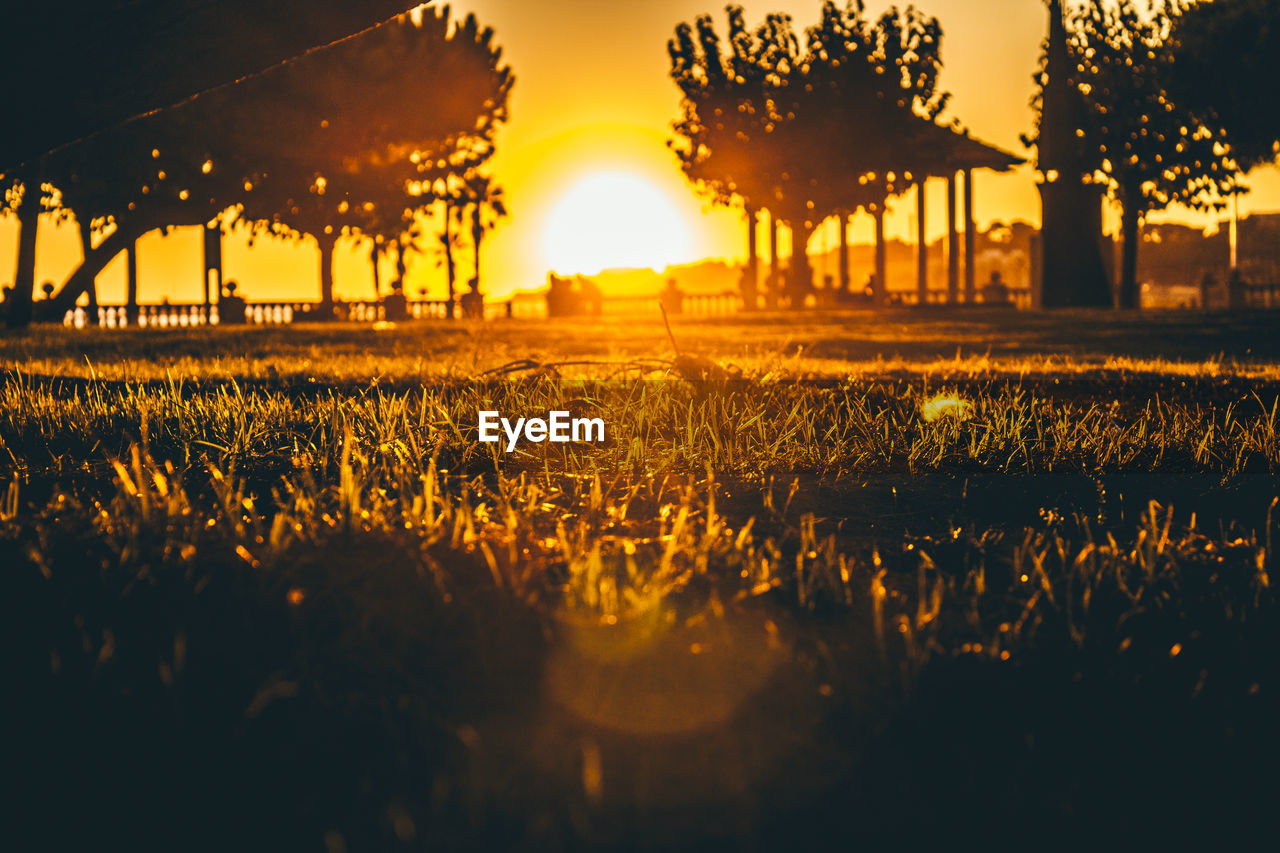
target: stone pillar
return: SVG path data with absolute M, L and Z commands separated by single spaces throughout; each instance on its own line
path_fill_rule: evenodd
M 957 201 L 956 172 L 950 172 L 947 177 L 947 210 L 948 232 L 947 249 L 948 271 L 948 303 L 955 305 L 959 300 L 959 272 L 960 262 L 959 241 L 957 223 Z
M 128 326 L 137 326 L 139 316 L 138 295 L 137 248 L 137 244 L 135 240 L 125 248 L 126 263 L 126 317 Z
M 221 294 L 223 281 L 222 238 L 220 225 L 216 224 L 212 226 L 205 224 L 203 234 L 204 276 L 205 277 L 204 288 L 205 297 L 204 302 L 207 310 Z
M 928 249 L 925 224 L 926 208 L 925 188 L 927 176 L 921 176 L 916 182 L 917 226 L 917 299 L 919 305 L 926 305 L 928 301 Z
M 974 216 L 973 170 L 968 168 L 964 172 L 963 206 L 964 228 L 964 296 L 966 303 L 972 304 L 976 302 L 976 268 L 975 264 L 976 230 Z
M 872 297 L 877 305 L 882 304 L 884 299 L 887 295 L 887 256 L 885 236 L 885 225 L 884 220 L 887 197 L 878 203 L 874 212 L 875 218 L 875 292 Z

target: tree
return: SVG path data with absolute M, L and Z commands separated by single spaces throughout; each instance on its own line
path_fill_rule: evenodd
M 331 298 L 333 280 L 326 274 L 332 245 L 340 234 L 392 237 L 406 229 L 413 210 L 430 202 L 428 189 L 435 174 L 480 162 L 491 153 L 494 133 L 504 118 L 514 77 L 502 61 L 491 30 L 480 26 L 473 15 L 454 26 L 445 13 L 408 15 L 233 85 L 216 89 L 175 108 L 144 117 L 49 155 L 45 164 L 64 204 L 75 211 L 80 222 L 94 222 L 106 236 L 49 306 L 54 313 L 68 310 L 105 264 L 136 237 L 152 228 L 238 218 L 259 232 L 314 235 L 321 247 L 323 291 Z
M 479 293 L 481 277 L 481 248 L 485 233 L 495 227 L 498 221 L 508 215 L 506 206 L 504 189 L 493 180 L 492 176 L 478 171 L 472 171 L 463 181 L 463 198 L 464 210 L 469 211 L 470 231 L 474 254 L 474 268 L 473 289 Z
M 1280 78 L 1280 0 L 1219 0 L 1197 3 L 1175 17 L 1171 89 L 1175 101 L 1198 116 L 1206 126 L 1223 130 L 1234 158 L 1245 171 L 1275 161 L 1280 155 L 1280 102 L 1274 82 Z
M 502 63 L 492 29 L 481 27 L 473 14 L 454 27 L 444 12 L 416 20 L 408 16 L 360 37 L 358 48 L 341 52 L 324 65 L 325 80 L 304 69 L 284 87 L 298 93 L 315 92 L 308 114 L 320 130 L 319 149 L 299 161 L 273 164 L 241 215 L 261 228 L 311 235 L 320 250 L 322 305 L 333 301 L 332 252 L 340 235 L 399 245 L 418 212 L 429 205 L 441 176 L 466 175 L 492 156 L 494 134 L 503 121 L 514 76 Z M 346 80 L 358 80 L 363 92 L 343 88 Z
M 5 191 L 5 209 L 16 211 L 19 223 L 19 244 L 16 262 L 15 283 L 6 295 L 6 322 L 9 327 L 23 327 L 31 321 L 33 307 L 32 303 L 35 274 L 36 237 L 41 206 L 41 194 L 28 177 L 25 181 L 17 182 Z
M 1088 123 L 1088 107 L 1076 81 L 1086 68 L 1067 32 L 1060 0 L 1049 0 L 1049 26 L 1040 66 L 1033 78 L 1038 88 L 1030 103 L 1035 116 L 1035 137 L 1022 136 L 1024 146 L 1037 148 L 1038 191 L 1041 198 L 1041 273 L 1039 281 L 1033 282 L 1033 304 L 1046 308 L 1079 307 L 1114 307 L 1114 298 L 1109 266 L 1103 255 L 1102 213 L 1103 185 L 1093 180 L 1102 160 L 1097 142 L 1082 132 Z
M 780 56 L 794 54 L 799 50 L 787 15 L 770 14 L 754 34 L 748 32 L 742 7 L 728 6 L 730 56 L 721 56 L 721 42 L 710 16 L 699 16 L 693 25 L 681 23 L 668 46 L 672 78 L 681 91 L 681 118 L 672 124 L 675 135 L 668 143 L 687 178 L 705 198 L 724 207 L 739 199 L 749 207 L 767 206 L 773 199 L 773 179 L 783 153 L 769 143 L 775 127 L 766 108 L 771 87 L 778 81 L 769 81 L 770 67 L 778 65 Z
M 421 248 L 419 241 L 425 238 L 438 254 L 437 266 L 443 265 L 445 269 L 447 293 L 446 317 L 453 318 L 456 297 L 457 271 L 457 261 L 456 254 L 461 248 L 460 236 L 465 202 L 462 174 L 452 172 L 436 177 L 432 183 L 431 196 L 441 211 L 442 230 L 437 233 L 430 233 L 426 224 L 419 221 L 410 232 L 406 247 L 418 254 L 428 254 L 431 250 Z
M 753 32 L 747 31 L 741 7 L 729 6 L 728 56 L 721 55 L 721 43 L 709 16 L 679 27 L 668 47 L 672 78 L 680 89 L 682 118 L 674 123 L 672 147 L 686 176 L 712 203 L 726 205 L 740 199 L 746 208 L 767 207 L 792 228 L 794 248 L 792 275 L 799 296 L 812 276 L 807 255 L 807 241 L 817 225 L 830 214 L 878 205 L 908 186 L 901 165 L 931 159 L 936 119 L 949 99 L 939 88 L 941 29 L 936 19 L 892 9 L 871 24 L 860 1 L 842 8 L 829 0 L 823 5 L 819 24 L 807 31 L 804 50 L 792 29 L 789 15 L 771 15 Z
M 10 3 L 4 11 L 6 44 L 0 59 L 0 77 L 7 82 L 0 92 L 0 109 L 10 130 L 0 137 L 0 171 L 13 171 L 52 150 L 141 114 L 170 106 L 198 93 L 249 76 L 316 47 L 342 39 L 409 9 L 413 0 L 271 0 L 68 0 L 55 3 Z
M 1175 103 L 1169 91 L 1174 59 L 1167 46 L 1173 23 L 1166 7 L 1139 10 L 1134 0 L 1092 0 L 1071 15 L 1072 40 L 1078 75 L 1076 82 L 1088 108 L 1082 138 L 1096 144 L 1100 162 L 1093 176 L 1122 208 L 1123 251 L 1118 303 L 1121 308 L 1138 308 L 1136 264 L 1141 221 L 1148 213 L 1178 203 L 1198 209 L 1220 209 L 1222 197 L 1238 192 L 1238 167 L 1228 154 L 1224 135 L 1205 126 L 1191 112 Z

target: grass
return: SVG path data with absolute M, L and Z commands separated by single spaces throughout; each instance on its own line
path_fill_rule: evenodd
M 148 384 L 95 381 L 69 383 L 13 373 L 0 379 L 0 448 L 14 472 L 63 473 L 125 455 L 133 442 L 184 469 L 207 462 L 249 475 L 268 476 L 318 464 L 330 465 L 352 448 L 382 475 L 394 478 L 402 468 L 420 476 L 433 455 L 452 471 L 539 472 L 577 477 L 624 472 L 634 480 L 713 469 L 750 482 L 794 472 L 833 482 L 877 472 L 990 471 L 1013 474 L 1043 472 L 1182 471 L 1225 474 L 1274 473 L 1279 459 L 1276 391 L 1256 386 L 1221 403 L 1202 401 L 1198 389 L 1163 398 L 1118 398 L 1119 382 L 1110 386 L 1112 399 L 1102 403 L 1005 382 L 924 384 L 871 380 L 811 384 L 777 380 L 568 382 L 539 377 L 515 381 L 440 383 L 401 391 L 373 385 L 351 390 L 242 387 L 234 380 L 214 387 L 175 379 Z M 513 452 L 477 441 L 477 414 L 481 409 L 536 415 L 559 409 L 607 420 L 607 445 L 587 450 L 565 445 L 523 445 Z
M 1200 378 L 1231 377 L 1274 381 L 1280 378 L 1280 350 L 1273 317 L 1266 313 L 1149 312 L 1142 316 L 1090 311 L 1014 314 L 1006 310 L 848 311 L 822 315 L 741 315 L 710 319 L 673 317 L 673 331 L 683 347 L 756 377 L 883 378 L 888 375 L 943 378 L 1098 375 L 1123 378 L 1143 375 Z M 585 360 L 605 363 L 561 370 L 567 376 L 611 377 L 623 365 L 671 357 L 670 343 L 660 318 L 605 318 L 558 321 L 551 336 L 546 321 L 509 321 L 497 326 L 471 323 L 330 327 L 231 327 L 167 332 L 88 330 L 69 337 L 62 329 L 40 329 L 0 338 L 0 368 L 40 374 L 144 381 L 176 376 L 306 383 L 422 382 L 453 378 L 463 380 L 521 358 L 546 363 Z
M 46 849 L 97 844 L 163 849 L 604 848 L 834 847 L 1015 834 L 1052 846 L 1046 826 L 1183 840 L 1230 825 L 1257 829 L 1276 789 L 1262 774 L 1279 755 L 1272 653 L 1280 637 L 1273 586 L 1278 396 L 1270 361 L 1217 354 L 1180 364 L 1131 351 L 1153 369 L 1118 368 L 1115 354 L 1072 358 L 1027 351 L 979 369 L 938 361 L 925 344 L 961 320 L 904 318 L 902 369 L 823 372 L 778 357 L 797 322 L 750 326 L 758 358 L 725 379 L 675 361 L 651 328 L 612 327 L 601 343 L 576 324 L 357 330 L 215 330 L 156 337 L 41 332 L 0 341 L 0 474 L 9 485 L 0 514 L 0 549 L 20 740 L 10 752 L 27 783 L 14 826 Z M 529 445 L 510 455 L 474 440 L 477 409 L 523 415 L 561 408 L 606 419 L 605 446 Z M 747 322 L 675 327 L 688 349 L 721 366 Z M 527 356 L 539 366 L 478 379 L 466 377 Z M 1208 319 L 1202 337 L 1262 319 Z M 835 323 L 809 333 L 814 342 L 850 334 Z M 555 335 L 561 343 L 528 356 L 525 343 Z

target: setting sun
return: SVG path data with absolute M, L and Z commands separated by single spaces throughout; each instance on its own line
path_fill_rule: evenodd
M 546 222 L 542 244 L 549 267 L 560 274 L 596 274 L 608 268 L 661 268 L 690 260 L 693 254 L 688 224 L 674 202 L 657 187 L 638 175 L 617 171 L 593 173 L 580 179 L 567 190 L 553 206 Z

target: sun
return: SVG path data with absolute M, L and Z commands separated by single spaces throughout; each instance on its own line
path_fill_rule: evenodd
M 552 205 L 543 233 L 542 244 L 548 266 L 556 273 L 594 275 L 609 268 L 651 268 L 660 270 L 669 265 L 691 261 L 692 245 L 689 222 L 673 201 L 655 184 L 638 175 L 622 171 L 600 171 L 581 177 Z

